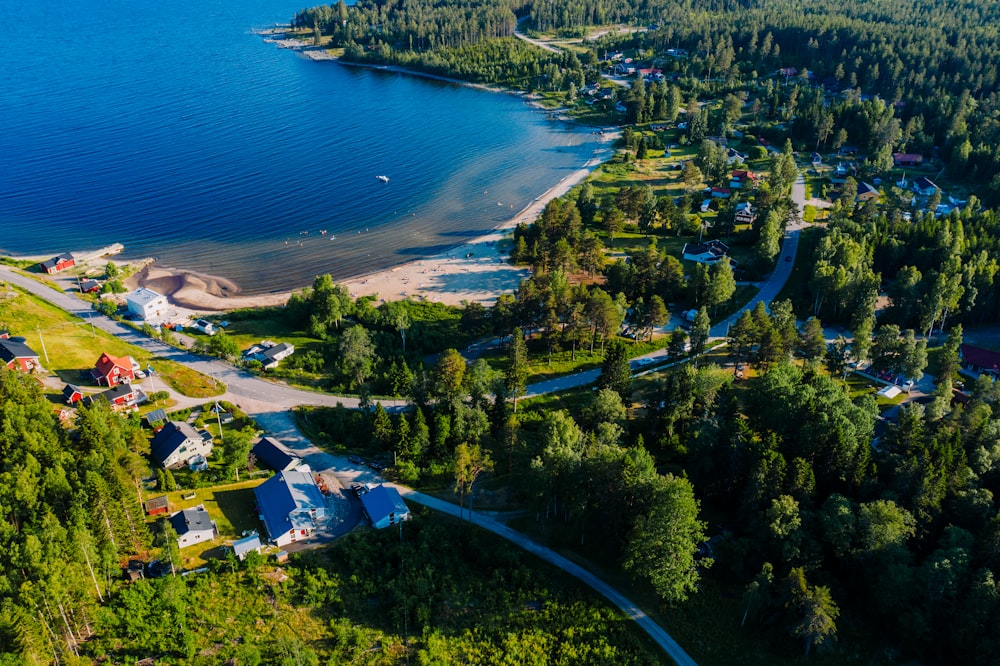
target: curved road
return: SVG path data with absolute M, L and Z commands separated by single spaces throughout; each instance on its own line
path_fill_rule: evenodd
M 769 308 L 770 303 L 775 300 L 794 270 L 799 236 L 803 228 L 807 226 L 802 220 L 801 214 L 806 203 L 804 178 L 800 173 L 792 187 L 792 199 L 798 210 L 795 221 L 786 226 L 783 243 L 777 260 L 777 264 L 767 280 L 759 285 L 759 290 L 756 296 L 742 308 L 726 319 L 712 326 L 710 336 L 714 338 L 723 338 L 727 336 L 729 326 L 737 321 L 744 311 L 753 310 L 760 301 Z
M 319 449 L 299 432 L 287 410 L 299 405 L 313 405 L 358 407 L 358 399 L 313 393 L 266 381 L 224 363 L 174 348 L 152 339 L 133 329 L 98 314 L 74 295 L 54 289 L 5 266 L 0 266 L 0 278 L 18 286 L 91 323 L 96 327 L 159 356 L 182 363 L 198 371 L 226 382 L 230 388 L 224 398 L 236 403 L 257 420 L 258 424 L 302 458 L 314 471 L 332 473 L 348 487 L 352 482 L 385 481 L 371 470 L 355 468 L 345 457 L 335 456 Z M 508 540 L 582 581 L 609 600 L 634 621 L 680 666 L 695 666 L 695 662 L 663 628 L 658 625 L 633 602 L 592 573 L 532 539 L 481 513 L 465 510 L 465 514 L 471 522 Z M 461 519 L 458 506 L 400 485 L 386 482 L 411 501 Z M 579 381 L 591 373 L 581 373 L 564 379 Z

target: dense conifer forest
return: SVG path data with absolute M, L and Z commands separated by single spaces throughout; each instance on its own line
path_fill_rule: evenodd
M 471 2 L 380 4 L 373 2 L 321 6 L 298 13 L 292 24 L 329 36 L 332 45 L 346 48 L 345 58 L 389 62 L 477 81 L 530 89 L 577 89 L 598 80 L 607 53 L 624 48 L 677 77 L 687 92 L 744 87 L 779 69 L 788 77 L 844 95 L 840 104 L 794 115 L 790 133 L 797 138 L 814 137 L 830 116 L 835 128 L 847 130 L 847 141 L 874 156 L 883 143 L 910 153 L 939 150 L 951 173 L 981 185 L 980 198 L 995 203 L 1000 195 L 1000 99 L 997 95 L 998 8 L 993 2 L 966 3 L 959 12 L 952 4 L 932 0 L 792 2 L 747 3 L 724 0 L 701 2 L 673 0 L 637 3 L 590 2 L 496 3 Z M 643 28 L 638 32 L 612 32 L 580 49 L 554 54 L 509 39 L 520 18 L 522 29 L 569 36 L 584 36 L 587 27 L 619 24 Z

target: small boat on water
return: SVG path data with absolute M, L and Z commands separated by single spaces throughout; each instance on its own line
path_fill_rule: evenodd
M 375 177 L 381 181 L 385 183 L 389 183 L 389 178 L 383 175 L 379 175 Z

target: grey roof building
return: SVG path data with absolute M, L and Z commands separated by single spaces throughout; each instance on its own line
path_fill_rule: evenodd
M 154 462 L 164 467 L 180 467 L 190 459 L 198 455 L 209 456 L 212 451 L 212 444 L 211 439 L 206 440 L 203 436 L 189 424 L 185 422 L 170 421 L 151 439 L 151 452 Z
M 178 535 L 178 544 L 181 549 L 201 542 L 213 540 L 217 535 L 217 528 L 202 504 L 195 507 L 183 510 L 170 517 L 171 524 Z

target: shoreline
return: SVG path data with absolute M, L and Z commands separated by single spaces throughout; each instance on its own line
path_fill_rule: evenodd
M 512 217 L 485 234 L 432 256 L 404 263 L 337 281 L 347 288 L 352 298 L 374 296 L 379 301 L 413 298 L 453 305 L 474 301 L 489 306 L 502 293 L 514 290 L 530 272 L 528 268 L 511 265 L 501 246 L 509 231 L 522 223 L 533 223 L 551 200 L 558 198 L 583 181 L 601 164 L 613 155 L 613 142 L 621 133 L 617 130 L 602 131 L 592 155 L 582 166 L 547 189 Z M 164 294 L 173 306 L 197 312 L 223 312 L 238 309 L 284 305 L 293 291 L 241 296 L 238 284 L 224 277 L 207 275 L 191 270 L 158 266 L 153 263 L 129 279 L 129 286 L 143 286 Z M 528 93 L 470 82 L 397 66 L 344 61 L 331 55 L 328 50 L 287 35 L 287 29 L 277 27 L 257 33 L 264 41 L 301 54 L 312 60 L 418 77 L 489 92 L 518 95 L 540 110 L 552 113 Z M 586 127 L 559 113 L 556 118 L 582 129 Z
M 489 306 L 502 293 L 514 290 L 530 273 L 529 269 L 508 264 L 508 253 L 500 249 L 510 230 L 522 223 L 533 223 L 551 200 L 562 196 L 587 178 L 601 164 L 613 155 L 613 142 L 621 133 L 617 130 L 602 131 L 591 156 L 583 165 L 550 187 L 510 218 L 484 234 L 431 256 L 406 262 L 338 281 L 347 288 L 353 298 L 373 296 L 379 301 L 413 298 L 453 305 L 474 301 Z M 280 306 L 287 302 L 293 291 L 274 292 L 265 294 L 241 295 L 239 285 L 224 276 L 209 275 L 192 270 L 158 265 L 153 260 L 125 282 L 131 288 L 142 286 L 163 294 L 174 307 L 192 312 L 224 312 L 238 309 Z M 470 82 L 393 65 L 345 61 L 330 54 L 328 50 L 288 35 L 286 26 L 276 26 L 270 29 L 253 31 L 266 41 L 314 60 L 417 77 L 494 93 L 504 93 L 522 97 L 529 104 L 547 113 L 554 112 L 541 105 L 536 97 L 522 91 Z M 558 112 L 553 116 L 582 130 L 587 127 Z
M 513 216 L 485 234 L 456 245 L 441 253 L 337 281 L 347 288 L 352 297 L 376 296 L 378 302 L 411 298 L 458 306 L 465 302 L 476 302 L 486 305 L 492 304 L 501 293 L 512 291 L 530 273 L 529 268 L 508 264 L 508 255 L 501 247 L 508 233 L 521 223 L 533 223 L 551 200 L 562 196 L 584 180 L 613 154 L 613 143 L 619 133 L 615 131 L 605 133 L 589 159 L 580 167 L 547 189 Z M 164 295 L 176 307 L 195 312 L 222 312 L 246 308 L 283 306 L 293 291 L 242 296 L 238 284 L 224 277 L 210 275 L 187 269 L 162 266 L 152 263 L 127 279 L 128 287 L 146 287 Z

